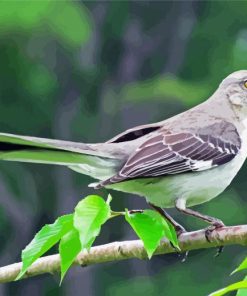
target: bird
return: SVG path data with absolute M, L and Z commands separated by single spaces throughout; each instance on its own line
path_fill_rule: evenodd
M 96 189 L 105 188 L 139 195 L 145 198 L 148 203 L 174 226 L 178 234 L 182 233 L 186 230 L 167 213 L 166 208 L 176 208 L 182 213 L 202 219 L 214 228 L 224 227 L 224 223 L 219 219 L 195 211 L 192 207 L 209 201 L 224 191 L 230 184 L 244 163 L 247 156 L 247 70 L 241 70 L 232 73 L 223 80 L 211 97 L 191 109 L 160 122 L 138 126 L 125 131 L 103 143 L 96 143 L 90 144 L 56 140 L 10 134 L 0 132 L 0 160 L 53 164 L 64 165 L 77 172 L 88 175 L 98 181 L 88 185 Z

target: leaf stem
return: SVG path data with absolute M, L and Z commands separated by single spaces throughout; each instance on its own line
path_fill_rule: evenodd
M 125 214 L 125 212 L 119 211 L 120 212 L 116 211 L 111 211 L 111 214 L 110 218 L 113 218 L 119 216 L 124 216 Z
M 110 218 L 113 218 L 119 216 L 123 216 L 127 213 L 123 211 L 111 211 L 111 215 Z M 131 214 L 139 213 L 143 213 L 143 210 L 127 210 L 128 213 Z

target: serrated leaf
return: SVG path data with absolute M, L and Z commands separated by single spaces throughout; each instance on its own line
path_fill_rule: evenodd
M 233 274 L 237 272 L 242 270 L 247 269 L 247 256 L 241 263 L 231 274 Z
M 127 221 L 132 227 L 138 236 L 143 242 L 145 248 L 147 252 L 149 259 L 151 258 L 154 252 L 159 245 L 160 241 L 163 237 L 167 237 L 174 245 L 174 246 L 178 247 L 175 231 L 172 226 L 167 223 L 160 214 L 154 211 L 150 210 L 146 210 L 142 213 L 135 213 L 131 214 L 127 211 L 125 217 Z
M 226 294 L 226 293 L 240 289 L 246 289 L 247 287 L 247 281 L 245 280 L 238 282 L 230 285 L 222 289 L 217 291 L 210 294 L 209 296 L 221 296 Z M 243 296 L 243 294 L 241 295 Z
M 52 224 L 46 225 L 36 234 L 34 238 L 26 247 L 22 252 L 22 268 L 16 279 L 17 280 L 21 278 L 34 261 L 35 261 L 53 246 L 60 240 L 60 238 L 68 232 L 73 228 L 73 215 L 71 214 L 69 215 L 65 215 L 60 217 Z
M 71 230 L 66 234 L 62 237 L 59 246 L 59 252 L 61 259 L 61 278 L 60 285 L 67 271 L 74 261 L 76 257 L 81 250 L 81 245 L 78 231 L 74 228 Z
M 95 195 L 90 195 L 78 203 L 75 209 L 74 220 L 74 227 L 78 230 L 82 249 L 87 248 L 85 249 L 89 250 L 96 237 L 99 234 L 102 224 L 104 224 L 111 215 L 110 207 L 104 200 L 104 199 L 99 196 Z

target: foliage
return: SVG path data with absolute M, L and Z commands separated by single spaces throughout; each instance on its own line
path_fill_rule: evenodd
M 179 248 L 175 231 L 172 226 L 158 213 L 151 210 L 146 210 L 142 213 L 132 213 L 127 210 L 124 212 L 113 212 L 110 207 L 111 196 L 109 195 L 106 203 L 103 198 L 97 195 L 89 195 L 78 203 L 73 214 L 62 216 L 57 219 L 53 224 L 46 225 L 38 232 L 30 243 L 22 252 L 22 260 L 23 264 L 20 272 L 16 279 L 19 280 L 33 263 L 53 246 L 60 241 L 59 246 L 59 252 L 61 259 L 61 282 L 69 268 L 80 251 L 85 250 L 89 251 L 93 243 L 100 232 L 101 226 L 109 219 L 120 215 L 124 215 L 126 219 L 143 242 L 145 248 L 150 259 L 158 246 L 162 238 L 167 238 L 178 250 Z
M 157 101 L 161 101 L 165 98 L 174 98 L 182 102 L 186 105 L 190 107 L 194 105 L 198 102 L 198 98 L 202 98 L 207 96 L 210 88 L 208 84 L 204 82 L 196 83 L 187 82 L 183 80 L 168 75 L 163 77 L 161 76 L 155 77 L 147 81 L 137 83 L 133 83 L 126 86 L 121 90 L 120 96 L 124 104 L 129 102 L 134 103 L 149 101 L 150 99 L 150 93 L 152 93 L 152 99 Z
M 130 214 L 127 210 L 125 216 L 126 220 L 132 227 L 139 237 L 144 243 L 145 248 L 147 251 L 149 259 L 151 258 L 153 254 L 160 242 L 163 237 L 167 237 L 174 245 L 175 247 L 179 249 L 176 234 L 174 230 L 170 224 L 158 213 L 151 210 L 145 210 L 141 213 L 136 213 Z
M 101 198 L 95 195 L 93 195 L 84 199 L 76 206 L 74 216 L 74 226 L 78 232 L 82 249 L 89 250 L 96 237 L 99 234 L 102 223 L 103 224 L 110 218 L 111 214 L 111 210 L 109 205 Z
M 75 258 L 81 250 L 82 249 L 79 237 L 79 234 L 77 230 L 72 228 L 69 232 L 62 236 L 59 244 L 59 253 L 61 257 L 61 281 L 62 281 L 67 271 L 72 264 Z
M 142 1 L 44 1 L 0 1 L 0 118 L 1 132 L 7 132 L 88 142 L 104 141 L 121 131 L 139 124 L 158 121 L 184 110 L 189 106 L 200 103 L 212 93 L 224 76 L 236 70 L 247 68 L 246 47 L 247 34 L 246 1 Z M 246 248 L 228 247 L 219 258 L 213 259 L 212 251 L 193 252 L 185 264 L 181 264 L 176 255 L 161 256 L 149 262 L 136 261 L 100 266 L 85 270 L 82 276 L 75 276 L 64 283 L 62 288 L 58 289 L 56 281 L 51 277 L 45 277 L 25 281 L 2 285 L 2 293 L 7 296 L 33 294 L 41 296 L 68 294 L 77 295 L 74 287 L 88 295 L 101 295 L 104 288 L 106 295 L 125 295 L 131 291 L 137 296 L 147 293 L 151 296 L 164 295 L 207 295 L 228 280 L 226 271 L 235 263 L 230 258 L 237 260 L 245 254 Z M 74 197 L 91 193 L 86 187 L 90 181 L 87 177 L 67 171 L 61 167 L 1 162 L 0 206 L 1 266 L 15 260 L 19 252 L 18 246 L 22 247 L 40 227 L 60 214 L 72 211 L 76 202 Z M 221 218 L 228 225 L 246 223 L 246 165 L 231 185 L 232 190 L 225 192 L 218 198 L 199 207 L 202 212 Z M 119 240 L 131 237 L 131 230 L 116 220 L 103 226 L 103 234 L 98 239 L 99 244 L 110 236 L 110 240 Z M 113 203 L 115 208 L 143 208 L 145 202 L 135 197 L 115 192 Z M 181 216 L 174 212 L 175 218 L 181 221 L 188 230 L 206 227 L 203 223 Z M 92 285 L 88 279 L 94 279 L 98 286 Z M 203 278 L 206 270 L 211 270 Z
M 217 291 L 209 295 L 210 296 L 221 296 L 226 294 L 227 293 L 238 290 L 237 295 L 238 296 L 242 296 L 247 295 L 246 290 L 243 289 L 247 289 L 247 280 L 243 280 L 243 281 L 238 282 L 228 286 L 227 287 Z
M 226 287 L 215 292 L 210 294 L 209 296 L 221 296 L 232 291 L 238 290 L 236 296 L 246 296 L 247 294 L 247 290 L 244 289 L 247 289 L 247 277 L 245 277 L 245 279 L 241 281 L 237 282 Z M 247 256 L 242 262 L 231 274 L 247 269 Z
M 25 0 L 20 2 L 10 3 L 3 1 L 0 4 L 0 32 L 4 32 L 11 29 L 20 31 L 21 30 L 25 31 L 38 30 L 41 25 L 45 25 L 46 29 L 57 38 L 69 46 L 79 46 L 89 38 L 91 29 L 90 19 L 84 7 L 72 2 L 66 1 L 58 3 L 51 0 L 39 1 L 29 1 Z M 64 22 L 65 17 L 71 20 L 68 22 Z
M 22 252 L 22 261 L 23 263 L 22 268 L 17 278 L 20 279 L 31 265 L 35 261 L 46 252 L 62 238 L 66 234 L 70 231 L 73 226 L 72 221 L 72 215 L 65 215 L 67 216 L 62 216 L 57 219 L 53 224 L 46 225 L 36 234 L 34 238 L 26 248 Z

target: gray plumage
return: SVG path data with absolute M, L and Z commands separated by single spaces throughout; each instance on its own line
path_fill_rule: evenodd
M 212 97 L 203 103 L 187 111 L 160 122 L 136 127 L 125 132 L 104 143 L 92 144 L 87 144 L 36 138 L 6 134 L 0 134 L 0 159 L 7 160 L 52 163 L 65 165 L 76 171 L 89 175 L 100 181 L 90 186 L 97 188 L 105 187 L 145 196 L 148 201 L 160 207 L 173 207 L 177 204 L 190 206 L 207 201 L 221 193 L 230 183 L 242 165 L 247 155 L 247 134 L 246 130 L 247 114 L 247 89 L 245 85 L 247 78 L 247 71 L 243 70 L 231 74 L 222 82 Z

